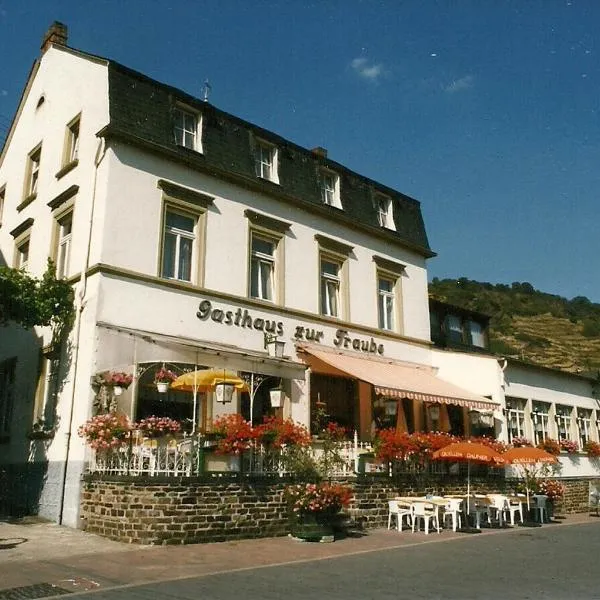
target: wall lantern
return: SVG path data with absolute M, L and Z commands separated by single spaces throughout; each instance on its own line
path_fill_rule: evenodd
M 269 356 L 279 358 L 283 358 L 283 354 L 285 345 L 285 341 L 280 341 L 276 335 L 265 333 L 264 336 L 264 347 L 268 352 Z
M 283 406 L 284 396 L 285 396 L 284 391 L 279 385 L 278 387 L 274 388 L 269 391 L 271 407 L 274 408 L 279 408 Z
M 440 405 L 437 403 L 431 403 L 428 408 L 430 419 L 434 421 L 438 421 L 440 417 Z
M 227 381 L 225 378 L 225 372 L 224 370 L 223 380 L 215 383 L 215 398 L 218 403 L 226 404 L 232 402 L 233 395 L 235 387 L 235 384 Z
M 398 400 L 393 399 L 389 399 L 385 400 L 384 405 L 385 414 L 388 416 L 393 416 L 397 415 L 398 409 Z

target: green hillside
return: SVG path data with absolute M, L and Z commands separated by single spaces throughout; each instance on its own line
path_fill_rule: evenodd
M 569 300 L 565 298 L 536 290 L 530 283 L 495 284 L 473 281 L 466 278 L 441 280 L 435 277 L 429 285 L 430 296 L 444 302 L 490 315 L 490 341 L 492 351 L 505 356 L 517 358 L 544 366 L 596 376 L 600 370 L 600 305 L 580 296 Z

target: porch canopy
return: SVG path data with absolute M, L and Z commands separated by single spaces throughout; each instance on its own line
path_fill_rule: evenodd
M 387 397 L 406 398 L 428 402 L 450 404 L 482 410 L 493 410 L 498 408 L 499 404 L 492 400 L 465 390 L 436 376 L 434 368 L 424 365 L 403 364 L 375 357 L 363 357 L 343 353 L 329 352 L 309 346 L 299 346 L 298 350 L 302 353 L 304 359 L 314 372 L 329 373 L 333 371 L 372 384 L 376 393 Z

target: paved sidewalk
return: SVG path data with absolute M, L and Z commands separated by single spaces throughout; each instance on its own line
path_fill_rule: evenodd
M 482 536 L 495 535 L 507 535 L 524 529 L 518 527 L 511 529 L 487 529 L 477 536 L 444 531 L 440 534 L 431 534 L 378 530 L 369 530 L 362 535 L 324 544 L 299 542 L 286 537 L 181 546 L 133 546 L 107 540 L 98 536 L 48 523 L 33 522 L 13 523 L 0 523 L 0 598 L 36 598 L 70 592 L 77 592 L 198 576 L 257 567 L 332 558 L 339 556 L 433 543 L 442 543 L 460 538 L 467 544 Z M 599 519 L 584 514 L 570 515 L 565 519 L 530 531 L 541 531 L 546 528 L 585 523 L 600 523 Z M 24 588 L 19 595 L 8 595 L 17 593 L 15 588 Z M 30 594 L 26 586 L 32 586 Z

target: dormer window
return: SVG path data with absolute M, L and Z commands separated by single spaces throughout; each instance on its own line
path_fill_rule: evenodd
M 199 152 L 202 152 L 201 143 L 200 128 L 201 120 L 200 115 L 189 110 L 181 108 L 176 108 L 174 112 L 174 132 L 176 144 Z
M 341 209 L 342 207 L 340 198 L 339 177 L 334 173 L 328 170 L 323 170 L 321 174 L 321 194 L 323 203 L 329 206 L 333 206 Z
M 377 194 L 375 198 L 375 204 L 377 212 L 378 222 L 380 226 L 390 229 L 395 230 L 392 208 L 391 198 L 381 194 Z
M 255 162 L 257 176 L 275 183 L 278 183 L 277 163 L 278 157 L 277 148 L 274 146 L 265 142 L 259 141 L 257 144 Z

